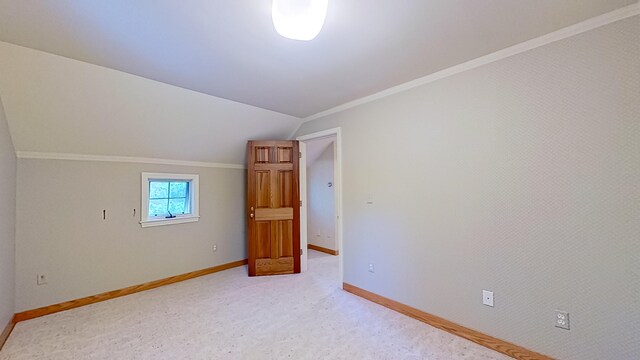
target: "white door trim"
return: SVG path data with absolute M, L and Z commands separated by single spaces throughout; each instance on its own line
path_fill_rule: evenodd
M 301 272 L 306 272 L 308 269 L 308 242 L 307 235 L 308 237 L 307 218 L 307 190 L 306 161 L 307 157 L 306 152 L 306 143 L 300 140 L 299 145 L 300 158 L 299 159 L 299 185 L 301 206 L 300 207 L 300 226 L 301 268 Z
M 344 277 L 344 270 L 343 261 L 344 257 L 343 232 L 342 185 L 342 152 L 341 131 L 341 127 L 334 128 L 299 136 L 295 139 L 301 142 L 331 136 L 335 136 L 335 141 L 334 182 L 334 186 L 336 225 L 336 232 L 335 237 L 337 240 L 338 246 L 339 268 L 339 287 L 342 288 Z M 304 186 L 306 189 L 306 176 L 305 179 L 300 179 L 301 187 L 304 180 Z M 302 213 L 301 208 L 301 222 L 304 215 L 306 220 L 307 212 Z M 305 251 L 303 256 L 307 257 L 307 251 Z M 303 207 L 307 208 L 304 202 Z

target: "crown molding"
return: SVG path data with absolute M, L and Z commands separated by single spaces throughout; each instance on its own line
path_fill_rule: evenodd
M 291 140 L 295 140 L 295 136 L 300 128 L 301 128 L 304 123 L 304 122 L 301 121 L 297 126 L 293 132 L 291 133 L 287 139 Z
M 640 14 L 640 3 L 636 3 L 586 20 L 533 39 L 503 49 L 431 74 L 384 90 L 374 94 L 360 98 L 309 116 L 302 119 L 304 123 L 349 109 L 423 85 L 466 71 L 503 59 L 561 40 L 565 39 L 599 27 Z
M 61 160 L 86 161 L 111 162 L 152 164 L 171 165 L 196 167 L 215 168 L 240 169 L 245 169 L 245 166 L 241 164 L 234 164 L 203 162 L 165 159 L 137 157 L 119 156 L 93 155 L 62 153 L 17 151 L 16 154 L 18 158 L 23 159 Z

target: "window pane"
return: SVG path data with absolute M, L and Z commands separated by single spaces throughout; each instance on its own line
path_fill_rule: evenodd
M 149 215 L 150 217 L 157 216 L 164 216 L 168 214 L 167 209 L 167 199 L 155 199 L 157 200 L 150 199 L 149 202 Z
M 152 199 L 158 199 L 162 198 L 166 199 L 168 198 L 169 188 L 169 183 L 165 181 L 166 182 L 158 181 L 150 181 L 149 184 L 149 198 Z
M 171 182 L 170 185 L 170 189 L 169 198 L 183 198 L 187 197 L 187 182 L 182 181 L 180 182 Z
M 169 202 L 169 210 L 172 214 L 176 215 L 179 214 L 188 213 L 189 211 L 186 206 L 186 198 L 181 198 L 179 199 L 170 199 Z

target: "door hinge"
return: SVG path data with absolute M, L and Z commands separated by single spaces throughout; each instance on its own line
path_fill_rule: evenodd
M 302 158 L 302 154 L 303 153 L 299 152 L 299 158 Z
M 301 208 L 302 204 L 302 200 L 299 201 L 299 205 Z
M 303 249 L 300 249 L 300 254 L 302 257 L 303 253 Z

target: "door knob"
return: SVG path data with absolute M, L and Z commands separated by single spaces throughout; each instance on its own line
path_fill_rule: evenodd
M 252 212 L 250 215 L 250 218 L 253 218 L 254 216 L 254 215 Z

